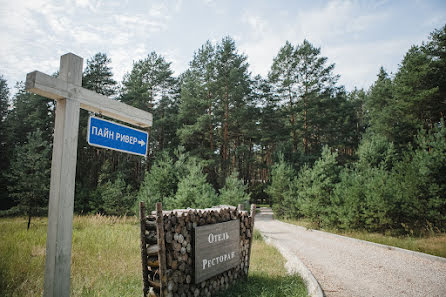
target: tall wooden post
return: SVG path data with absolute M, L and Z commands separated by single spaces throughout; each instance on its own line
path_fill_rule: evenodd
M 44 290 L 44 297 L 68 297 L 70 293 L 70 279 L 72 235 L 77 148 L 79 117 L 80 108 L 99 113 L 112 118 L 141 127 L 146 128 L 152 126 L 152 115 L 146 112 L 81 87 L 82 83 L 82 58 L 71 53 L 61 56 L 60 64 L 59 77 L 55 78 L 40 72 L 36 71 L 27 74 L 25 87 L 27 91 L 56 100 L 56 112 L 51 175 L 48 220 Z
M 249 269 L 251 257 L 251 252 L 252 244 L 254 237 L 254 224 L 256 212 L 256 204 L 251 204 L 250 218 L 251 230 L 251 236 L 249 240 L 248 257 L 248 271 L 249 273 Z M 246 279 L 248 276 L 248 274 L 246 274 Z
M 145 205 L 144 202 L 140 202 L 139 207 L 140 205 L 140 220 L 141 242 L 141 252 L 143 279 L 143 297 L 146 297 L 149 291 L 149 285 L 147 281 L 148 279 L 147 255 L 147 248 L 145 239 L 146 223 L 145 225 L 146 217 Z
M 51 173 L 48 220 L 48 228 L 46 246 L 46 257 L 44 287 L 44 297 L 68 297 L 70 292 L 70 278 L 72 235 L 74 197 L 78 133 L 80 104 L 76 101 L 67 99 L 61 99 L 56 102 L 55 125 Z M 67 54 L 61 57 L 59 79 L 80 86 L 82 81 L 82 58 L 71 54 Z
M 157 241 L 159 249 L 159 266 L 160 288 L 160 295 L 161 297 L 165 296 L 164 289 L 166 288 L 166 284 L 167 280 L 166 275 L 167 268 L 166 261 L 166 252 L 164 230 L 163 214 L 162 209 L 162 203 L 157 201 L 156 206 L 156 214 L 157 236 Z

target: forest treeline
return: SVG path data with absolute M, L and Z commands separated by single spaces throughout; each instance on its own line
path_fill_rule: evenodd
M 135 63 L 120 83 L 114 81 L 109 59 L 105 53 L 99 53 L 88 59 L 83 75 L 83 87 L 152 113 L 155 121 L 150 129 L 149 150 L 147 158 L 91 147 L 86 140 L 89 112 L 81 110 L 79 132 L 75 200 L 75 213 L 135 214 L 137 201 L 144 200 L 150 205 L 161 200 L 166 208 L 206 207 L 218 204 L 236 204 L 248 201 L 271 203 L 277 216 L 293 218 L 308 218 L 319 226 L 417 234 L 432 231 L 446 231 L 446 130 L 444 123 L 446 108 L 446 25 L 430 34 L 426 42 L 411 47 L 403 58 L 396 73 L 392 74 L 377 66 L 377 79 L 370 88 L 347 91 L 340 83 L 334 67 L 315 45 L 306 40 L 296 44 L 286 42 L 279 50 L 266 77 L 251 75 L 246 55 L 239 52 L 234 41 L 229 36 L 216 43 L 207 42 L 196 51 L 185 72 L 175 78 L 169 61 L 155 51 Z M 45 215 L 48 199 L 52 138 L 54 122 L 54 101 L 25 92 L 23 82 L 17 84 L 13 96 L 4 78 L 0 76 L 0 203 L 2 215 Z

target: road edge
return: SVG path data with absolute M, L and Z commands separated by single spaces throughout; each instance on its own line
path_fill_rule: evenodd
M 321 287 L 319 283 L 316 279 L 312 273 L 300 259 L 289 250 L 282 246 L 278 242 L 267 236 L 266 236 L 259 230 L 263 238 L 266 243 L 272 245 L 279 250 L 279 251 L 286 260 L 285 268 L 287 269 L 288 274 L 294 274 L 296 273 L 300 275 L 304 281 L 308 291 L 308 295 L 312 297 L 323 297 L 325 296 Z
M 374 242 L 355 238 L 342 235 L 321 230 L 311 229 L 301 226 L 281 221 L 273 218 L 273 220 L 278 222 L 299 228 L 306 231 L 311 231 L 317 233 L 322 233 L 330 235 L 334 237 L 338 237 L 349 240 L 362 243 L 363 244 L 376 246 L 388 250 L 400 251 L 401 252 L 412 255 L 412 256 L 424 258 L 433 261 L 438 261 L 446 263 L 446 258 L 418 251 L 415 251 L 398 247 Z

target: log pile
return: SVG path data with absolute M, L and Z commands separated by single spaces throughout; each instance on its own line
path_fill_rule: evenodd
M 248 278 L 250 252 L 253 233 L 255 209 L 255 204 L 251 209 L 251 217 L 247 212 L 232 208 L 197 210 L 179 210 L 163 213 L 159 202 L 156 215 L 145 215 L 144 204 L 140 204 L 141 230 L 141 250 L 143 274 L 144 296 L 159 296 L 163 297 L 177 296 L 186 297 L 211 296 L 218 291 L 228 288 L 234 281 Z M 226 222 L 231 220 L 240 220 L 240 264 L 233 268 L 197 284 L 194 281 L 194 266 L 193 231 L 195 227 Z

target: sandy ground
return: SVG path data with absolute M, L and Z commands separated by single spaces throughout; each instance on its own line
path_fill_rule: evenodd
M 288 255 L 293 255 L 297 257 L 308 267 L 322 287 L 325 295 L 329 297 L 384 296 L 420 296 L 424 297 L 431 296 L 446 297 L 446 259 L 413 252 L 409 252 L 357 240 L 320 231 L 310 230 L 300 227 L 273 220 L 271 210 L 264 207 L 256 217 L 255 226 L 263 235 L 272 239 L 289 251 Z

